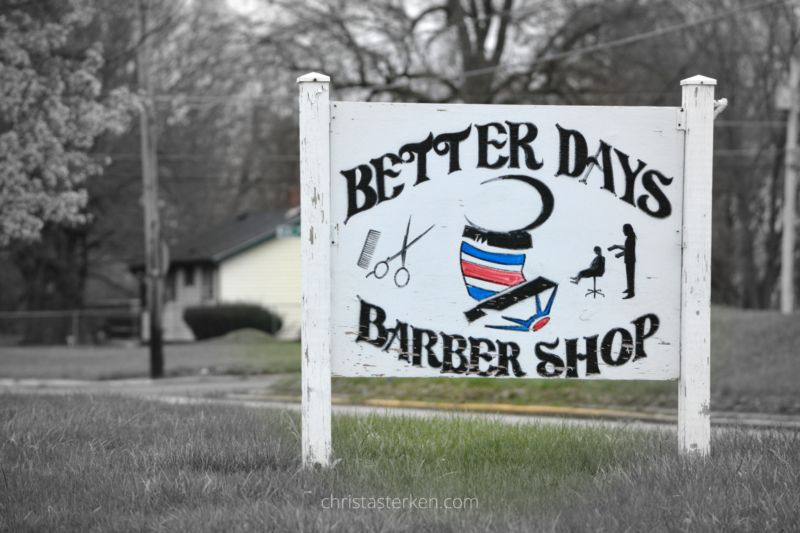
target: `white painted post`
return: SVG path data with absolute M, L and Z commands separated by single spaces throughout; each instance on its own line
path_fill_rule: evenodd
M 330 465 L 331 453 L 331 317 L 330 313 L 331 231 L 330 204 L 330 128 L 329 77 L 314 72 L 298 78 L 300 105 L 301 244 L 302 322 L 302 459 L 304 468 L 319 464 L 324 467 Z
M 706 455 L 710 452 L 710 295 L 712 219 L 712 191 L 714 96 L 716 80 L 699 75 L 682 81 L 682 126 L 685 131 L 685 149 L 683 205 L 682 299 L 681 320 L 681 372 L 680 376 L 678 433 L 680 453 Z

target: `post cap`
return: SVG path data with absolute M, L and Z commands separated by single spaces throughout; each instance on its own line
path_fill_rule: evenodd
M 701 75 L 697 75 L 690 78 L 685 79 L 681 81 L 681 85 L 708 85 L 715 86 L 717 83 L 715 79 L 707 77 Z
M 297 83 L 310 82 L 330 82 L 330 77 L 319 73 L 313 72 L 297 78 Z

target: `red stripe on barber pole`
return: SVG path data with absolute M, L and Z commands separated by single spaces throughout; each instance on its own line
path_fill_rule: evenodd
M 464 261 L 461 264 L 463 273 L 465 277 L 470 277 L 492 282 L 507 286 L 512 286 L 524 282 L 526 278 L 521 274 L 498 270 L 478 265 Z

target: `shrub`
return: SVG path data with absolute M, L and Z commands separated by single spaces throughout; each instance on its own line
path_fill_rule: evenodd
M 189 307 L 184 310 L 183 318 L 194 334 L 196 340 L 201 340 L 221 336 L 236 330 L 246 328 L 254 328 L 270 334 L 276 333 L 282 326 L 282 319 L 276 314 L 258 305 L 252 304 L 222 304 L 214 306 L 201 306 Z

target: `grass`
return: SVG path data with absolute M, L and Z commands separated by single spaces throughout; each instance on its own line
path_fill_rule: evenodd
M 533 380 L 496 380 L 431 378 L 332 378 L 332 393 L 336 396 L 358 403 L 371 398 L 383 398 L 418 401 L 445 402 L 457 404 L 477 402 L 522 405 L 578 406 L 598 408 L 623 407 L 628 410 L 646 410 L 650 408 L 669 408 L 677 405 L 677 382 L 600 381 L 580 382 Z M 300 385 L 300 376 L 288 376 L 271 388 L 270 393 L 285 396 L 299 396 L 301 392 Z
M 533 518 L 557 512 L 574 493 L 583 491 L 600 472 L 630 466 L 631 460 L 630 449 L 656 451 L 662 438 L 659 433 L 590 427 L 577 428 L 566 425 L 513 426 L 499 421 L 475 418 L 441 417 L 428 420 L 371 416 L 367 417 L 342 417 L 337 420 L 334 436 L 336 456 L 342 459 L 343 467 L 339 473 L 341 488 L 358 495 L 364 494 L 413 495 L 438 498 L 441 506 L 445 497 L 476 498 L 480 509 L 490 512 L 510 513 L 515 516 Z
M 227 406 L 173 406 L 123 397 L 5 395 L 0 400 L 0 530 L 7 531 L 331 531 L 626 531 L 788 531 L 800 524 L 800 436 L 797 432 L 748 433 L 733 431 L 715 435 L 709 459 L 692 461 L 677 454 L 675 433 L 547 425 L 515 426 L 485 420 L 445 417 L 431 419 L 334 417 L 333 442 L 338 464 L 332 471 L 302 471 L 299 464 L 298 416 L 275 411 Z M 323 500 L 332 494 L 339 497 L 437 498 L 441 508 L 446 497 L 478 498 L 478 510 L 323 509 Z
M 117 379 L 149 376 L 149 348 L 145 346 L 78 346 L 74 347 L 58 346 L 8 346 L 0 348 L 0 378 L 76 379 Z M 182 344 L 167 344 L 164 348 L 165 372 L 168 376 L 196 374 L 204 370 L 211 373 L 255 374 L 272 373 L 299 373 L 301 365 L 300 354 L 300 343 L 278 341 L 266 334 L 253 330 L 240 330 L 224 337 L 201 342 Z
M 711 375 L 712 409 L 727 410 L 800 414 L 800 390 L 797 385 L 796 377 L 800 370 L 800 313 L 783 315 L 776 311 L 759 311 L 724 308 L 714 308 L 712 314 L 712 340 Z

